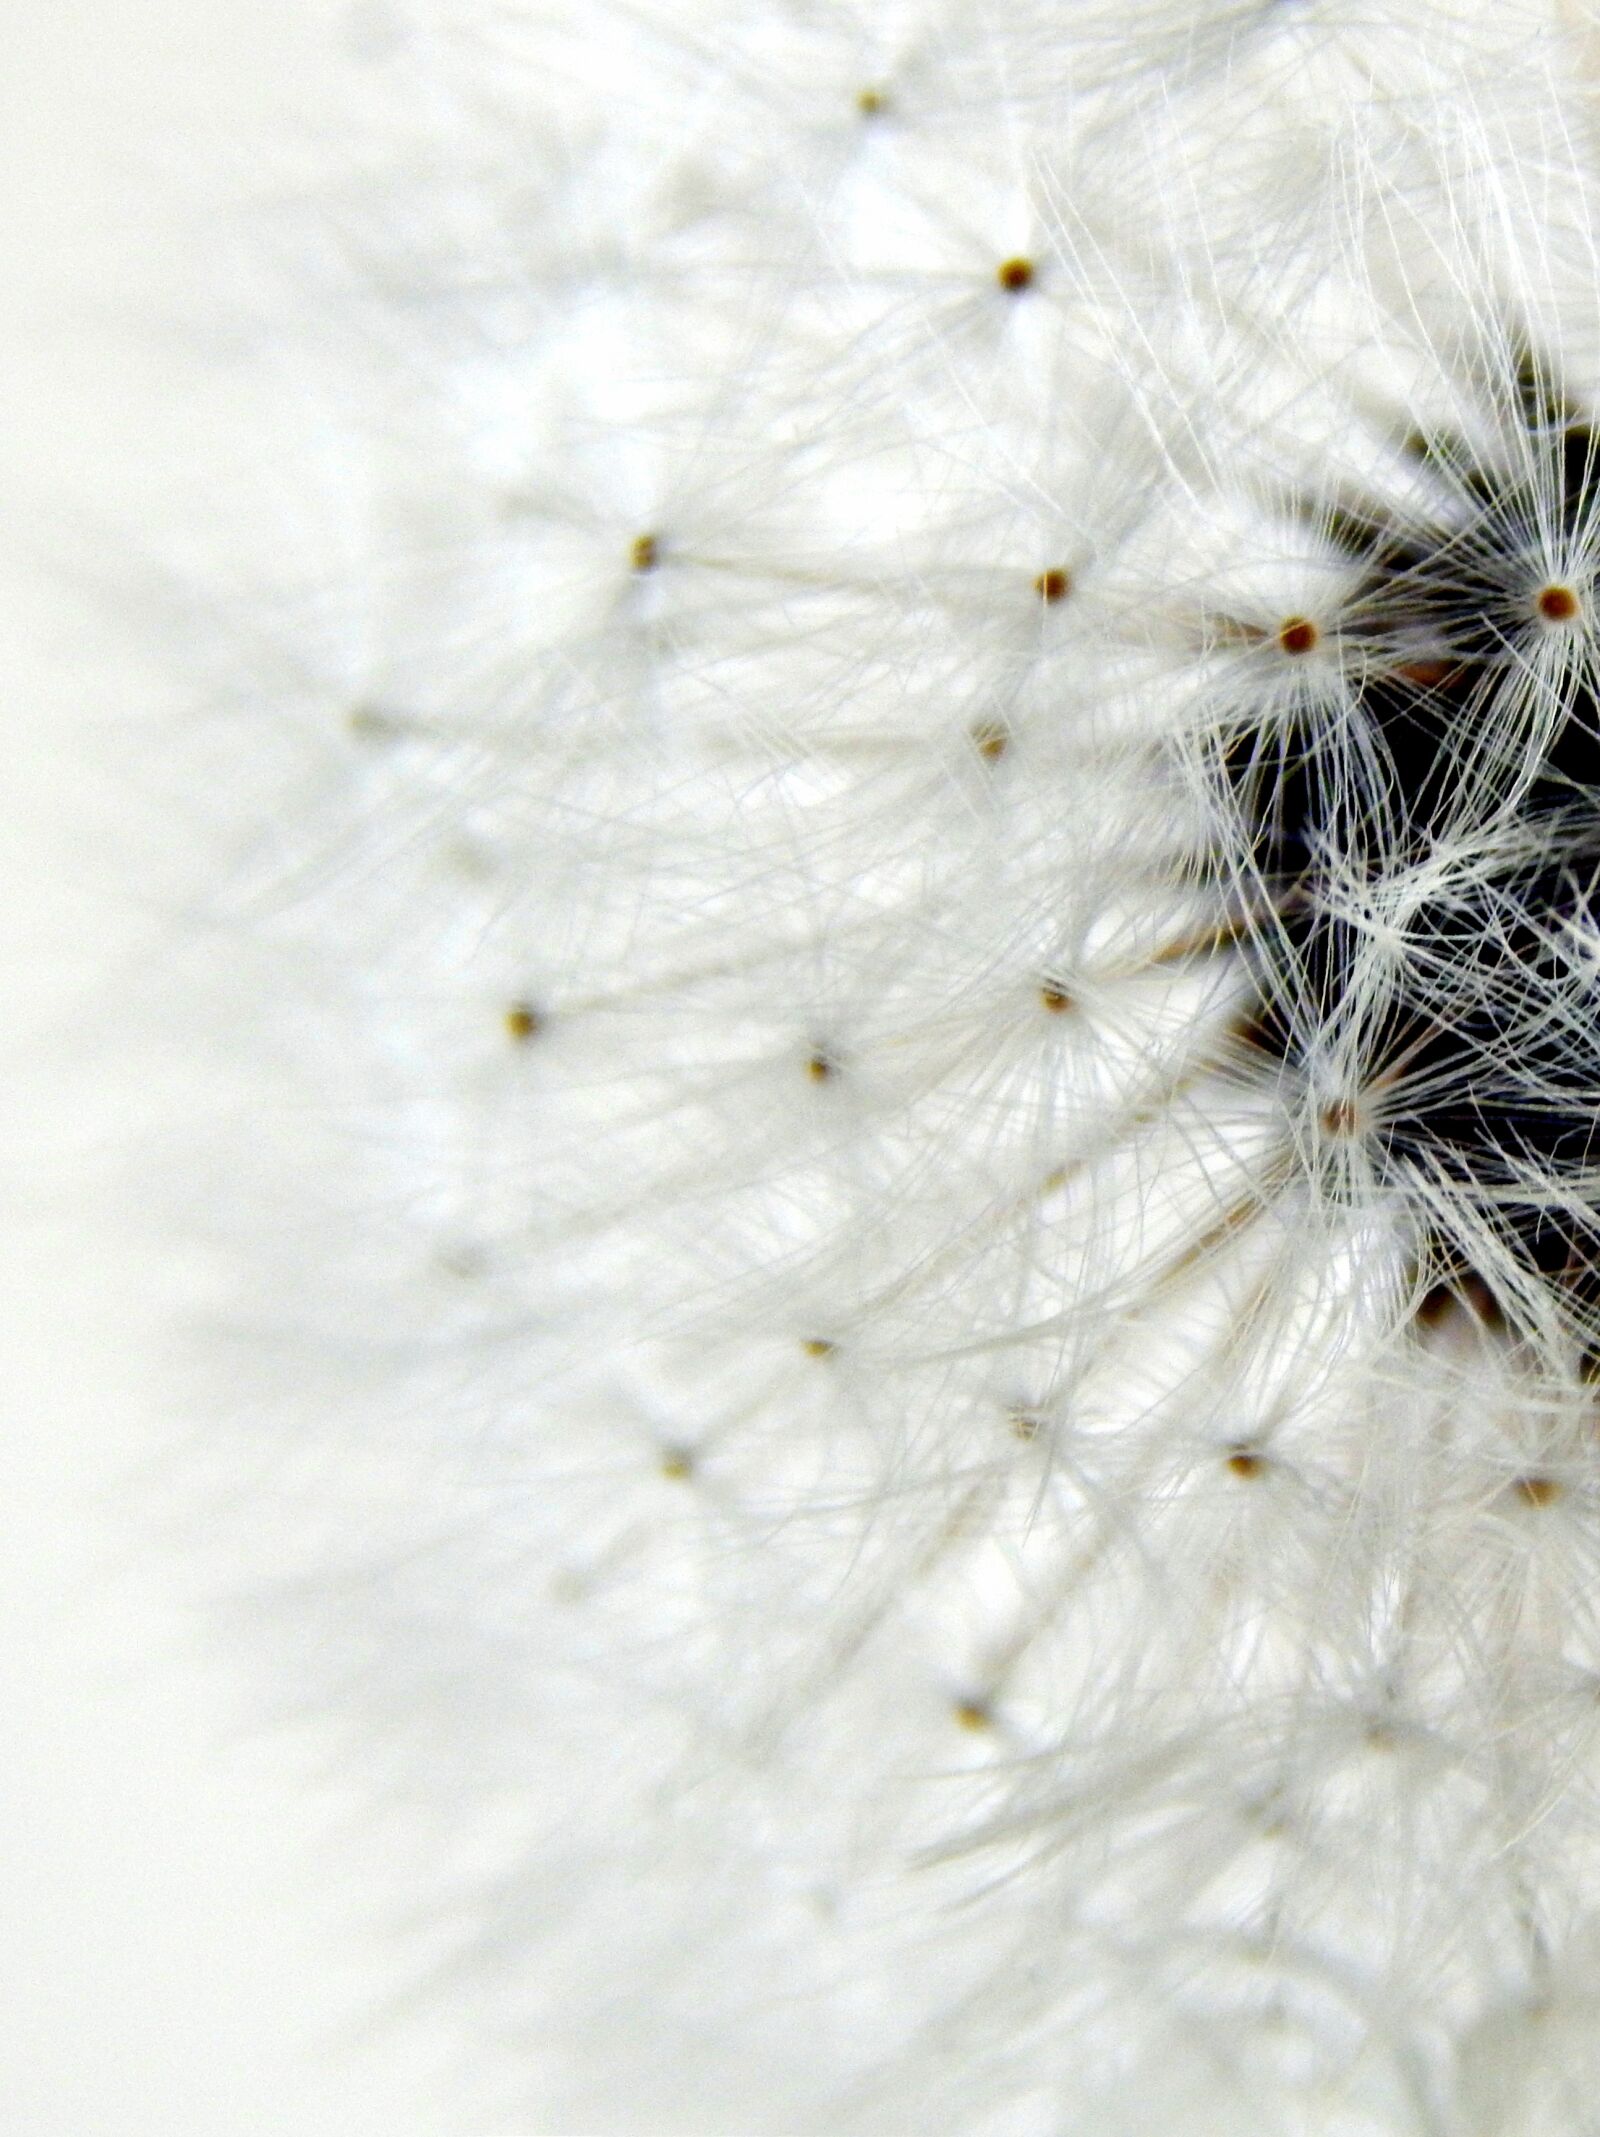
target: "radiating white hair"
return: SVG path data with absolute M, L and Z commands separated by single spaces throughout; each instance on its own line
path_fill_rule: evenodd
M 247 883 L 272 1056 L 240 1292 L 271 1291 L 285 1445 L 263 1494 L 309 1699 L 344 1711 L 427 1833 L 426 1915 L 497 2073 L 471 2126 L 626 2132 L 1563 2132 L 1600 2129 L 1600 1488 L 1593 1382 L 1600 1323 L 1600 899 L 1600 275 L 1594 49 L 1587 24 L 1528 1 L 606 0 L 488 0 L 418 42 L 400 101 L 429 111 L 349 206 L 363 285 L 338 362 L 373 504 L 348 585 L 270 607 L 283 647 L 238 665 L 237 760 L 278 820 Z

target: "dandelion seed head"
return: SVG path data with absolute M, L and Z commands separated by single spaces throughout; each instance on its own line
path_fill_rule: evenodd
M 1594 289 L 1586 137 L 1533 8 L 978 4 L 821 10 L 775 0 L 645 1 L 579 24 L 546 7 L 487 9 L 453 49 L 461 74 L 375 264 L 373 346 L 350 397 L 402 461 L 374 498 L 375 551 L 274 662 L 252 630 L 240 693 L 298 766 L 262 846 L 276 962 L 313 974 L 274 1046 L 310 1059 L 269 1292 L 293 1286 L 310 1359 L 286 1401 L 371 1521 L 329 1520 L 343 1633 L 290 1640 L 296 1670 L 371 1688 L 397 1790 L 431 1806 L 430 1889 L 495 2039 L 527 2044 L 499 2124 L 724 2128 L 754 2100 L 773 2129 L 1299 2128 L 1332 2102 L 1352 2131 L 1460 2132 L 1523 2097 L 1499 2071 L 1600 1984 L 1594 1383 L 1600 1347 L 1600 716 L 1591 597 L 1600 541 L 1600 362 L 1566 321 Z M 352 703 L 383 713 L 329 768 Z M 305 1247 L 308 1181 L 333 1244 Z

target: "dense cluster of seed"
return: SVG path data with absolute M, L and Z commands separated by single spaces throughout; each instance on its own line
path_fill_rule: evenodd
M 1600 1220 L 1588 1180 L 1600 1124 L 1600 1067 L 1587 1040 L 1600 982 L 1600 711 L 1586 647 L 1585 549 L 1600 475 L 1600 435 L 1538 364 L 1524 355 L 1515 367 L 1513 445 L 1502 455 L 1450 434 L 1416 434 L 1405 448 L 1448 504 L 1440 517 L 1342 501 L 1315 506 L 1317 526 L 1356 573 L 1330 633 L 1312 617 L 1288 616 L 1277 634 L 1283 657 L 1334 663 L 1336 685 L 1299 696 L 1287 718 L 1232 734 L 1224 750 L 1228 779 L 1242 814 L 1259 903 L 1270 915 L 1252 945 L 1259 996 L 1247 1033 L 1259 1054 L 1323 1085 L 1312 1097 L 1323 1132 L 1363 1137 L 1382 1179 L 1441 1183 L 1462 1192 L 1488 1228 L 1489 1254 L 1437 1233 L 1425 1243 L 1424 1268 L 1437 1282 L 1459 1281 L 1474 1258 L 1499 1265 L 1471 1271 L 1492 1296 L 1511 1266 L 1553 1278 L 1581 1322 L 1600 1312 Z

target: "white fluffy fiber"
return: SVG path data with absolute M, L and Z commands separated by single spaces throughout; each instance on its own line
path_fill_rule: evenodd
M 347 584 L 246 592 L 214 766 L 260 802 L 261 843 L 234 888 L 232 1043 L 271 1060 L 227 1176 L 243 1345 L 216 1372 L 219 1460 L 248 1412 L 279 1435 L 249 1469 L 298 1685 L 418 1826 L 416 1910 L 482 2058 L 459 2127 L 633 2133 L 1307 2131 L 1558 2137 L 1600 2127 L 1600 1491 L 1593 1397 L 1556 1315 L 1536 1342 L 1406 1317 L 1423 1222 L 1490 1242 L 1487 1216 L 1458 1185 L 1395 1187 L 1288 1077 L 1241 1077 L 1223 1038 L 1250 993 L 1222 894 L 1197 865 L 1222 839 L 1205 738 L 1315 691 L 1338 703 L 1339 566 L 1288 500 L 1322 483 L 1403 499 L 1396 440 L 1422 422 L 1493 435 L 1510 335 L 1535 336 L 1579 401 L 1600 393 L 1595 50 L 1588 25 L 1525 0 L 1197 0 L 506 0 L 415 31 L 398 56 L 292 358 L 336 403 L 331 487 L 358 526 Z M 1587 945 L 1564 967 L 1573 1046 L 1600 1060 Z M 1372 939 L 1402 946 L 1415 875 L 1383 884 Z M 1296 667 L 1273 637 L 1286 615 L 1320 619 L 1332 645 Z M 1588 587 L 1594 537 L 1533 561 Z

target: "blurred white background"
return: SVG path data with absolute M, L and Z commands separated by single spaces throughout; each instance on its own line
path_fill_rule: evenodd
M 340 1857 L 338 1786 L 310 1783 L 292 1746 L 256 1736 L 223 1656 L 202 1659 L 187 1570 L 141 1540 L 150 1466 L 166 1442 L 155 1337 L 182 1286 L 182 1271 L 118 1230 L 103 1184 L 144 1124 L 140 1093 L 117 1077 L 118 1008 L 161 924 L 143 908 L 140 856 L 160 851 L 161 824 L 117 823 L 120 803 L 93 735 L 123 713 L 114 670 L 92 656 L 94 595 L 65 582 L 116 573 L 114 532 L 145 500 L 227 458 L 248 418 L 223 383 L 196 404 L 192 356 L 153 325 L 203 309 L 205 271 L 187 240 L 271 159 L 288 117 L 334 129 L 350 67 L 382 65 L 382 17 L 323 0 L 262 9 L 239 0 L 10 1 L 0 95 L 0 676 L 6 730 L 2 871 L 6 992 L 0 1043 L 8 1135 L 1 1153 L 5 1548 L 3 1844 L 0 1848 L 0 2094 L 7 2137 L 301 2137 L 421 2137 L 439 2126 L 426 2043 L 366 2026 L 381 1970 L 358 1925 L 363 1901 Z

